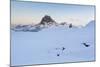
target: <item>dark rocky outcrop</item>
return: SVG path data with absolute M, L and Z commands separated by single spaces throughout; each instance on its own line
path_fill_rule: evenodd
M 52 24 L 56 24 L 56 23 L 50 16 L 46 15 L 45 15 L 40 22 L 40 24 L 47 25 Z

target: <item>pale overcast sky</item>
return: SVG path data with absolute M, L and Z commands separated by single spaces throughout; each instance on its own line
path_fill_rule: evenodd
M 11 4 L 11 23 L 14 24 L 36 24 L 40 22 L 42 17 L 45 15 L 48 15 L 52 17 L 55 21 L 59 23 L 62 22 L 73 23 L 75 25 L 86 25 L 89 21 L 94 20 L 94 14 L 95 6 L 91 5 L 91 6 L 73 5 L 61 4 L 41 3 L 33 2 L 17 1 L 12 1 Z

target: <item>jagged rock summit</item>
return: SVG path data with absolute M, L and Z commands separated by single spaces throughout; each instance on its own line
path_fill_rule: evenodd
M 56 24 L 55 20 L 54 20 L 48 15 L 46 15 L 41 19 L 40 24 L 45 25 L 49 25 Z

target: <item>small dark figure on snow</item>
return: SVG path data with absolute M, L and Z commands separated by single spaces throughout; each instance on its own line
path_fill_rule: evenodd
M 57 56 L 60 56 L 60 54 L 57 54 Z
M 65 50 L 67 48 L 63 47 L 62 46 L 62 50 Z
M 89 47 L 90 45 L 85 43 L 81 43 L 86 47 Z

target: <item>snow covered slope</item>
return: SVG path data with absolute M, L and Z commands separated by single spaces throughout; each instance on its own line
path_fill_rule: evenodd
M 11 64 L 12 66 L 19 65 L 24 65 L 41 64 L 58 63 L 71 62 L 88 61 L 94 61 L 95 59 L 95 21 L 91 21 L 86 27 L 81 28 L 77 28 L 73 27 L 74 28 L 69 28 L 65 26 L 51 26 L 47 28 L 45 28 L 40 31 L 36 32 L 20 32 L 12 31 L 11 29 Z M 83 44 L 90 45 L 87 47 Z

